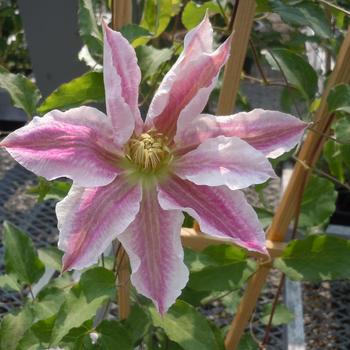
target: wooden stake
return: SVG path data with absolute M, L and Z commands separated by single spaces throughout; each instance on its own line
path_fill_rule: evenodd
M 303 166 L 303 163 L 309 167 L 313 167 L 319 158 L 326 140 L 325 135 L 329 134 L 334 115 L 328 111 L 327 104 L 327 99 L 329 92 L 333 86 L 342 83 L 346 83 L 350 82 L 350 27 L 340 49 L 334 70 L 323 93 L 320 106 L 315 115 L 313 128 L 319 133 L 309 131 L 306 139 L 297 158 L 302 161 L 296 163 L 292 176 L 285 193 L 278 207 L 268 234 L 268 238 L 274 241 L 283 241 L 289 225 L 294 215 L 298 204 L 297 201 L 296 191 L 302 184 L 307 182 L 312 169 Z
M 330 90 L 334 85 L 345 82 L 350 82 L 350 27 L 340 49 L 335 68 L 329 80 L 322 97 L 320 106 L 315 115 L 315 128 L 322 133 L 320 134 L 309 131 L 307 138 L 300 151 L 299 158 L 309 166 L 313 166 L 319 158 L 325 139 L 322 134 L 328 134 L 334 116 L 327 110 L 327 98 Z M 259 268 L 248 284 L 233 321 L 225 341 L 227 350 L 235 350 L 248 323 L 269 272 L 270 266 L 266 265 Z M 283 241 L 285 237 L 288 227 L 295 213 L 298 203 L 295 195 L 305 183 L 308 179 L 309 171 L 298 162 L 295 167 L 290 181 L 275 214 L 270 230 L 268 232 L 268 238 L 274 241 Z
M 130 0 L 113 0 L 112 3 L 112 28 L 115 30 L 119 30 L 125 25 L 131 23 L 132 17 L 132 1 Z
M 127 254 L 122 246 L 118 251 L 116 258 L 117 260 L 117 295 L 118 295 L 117 299 L 119 311 L 119 319 L 122 320 L 126 319 L 130 313 L 130 273 L 129 260 Z M 125 24 L 131 23 L 132 11 L 132 0 L 112 0 L 112 27 L 114 30 L 118 30 L 122 28 Z
M 255 13 L 256 4 L 256 0 L 236 0 L 239 1 L 233 25 L 233 34 L 231 46 L 231 55 L 225 67 L 224 76 L 219 98 L 217 115 L 223 115 L 232 114 L 235 104 L 240 82 L 242 70 L 245 58 L 250 35 Z

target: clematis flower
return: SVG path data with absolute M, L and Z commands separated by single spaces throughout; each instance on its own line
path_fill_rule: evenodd
M 188 271 L 184 263 L 180 235 L 184 211 L 197 220 L 205 234 L 225 238 L 247 249 L 267 254 L 265 246 L 265 234 L 253 209 L 239 190 L 263 182 L 276 175 L 267 158 L 275 158 L 296 145 L 306 125 L 295 117 L 280 112 L 257 109 L 250 112 L 227 116 L 215 116 L 201 113 L 216 82 L 219 72 L 229 56 L 230 43 L 229 39 L 216 49 L 212 49 L 213 34 L 209 20 L 206 16 L 203 21 L 186 35 L 182 54 L 161 83 L 151 103 L 145 122 L 141 118 L 138 106 L 138 88 L 141 76 L 134 50 L 123 36 L 104 25 L 104 80 L 106 95 L 107 115 L 91 107 L 74 108 L 64 112 L 53 110 L 41 118 L 36 117 L 28 124 L 6 137 L 1 144 L 22 165 L 33 172 L 50 180 L 65 176 L 73 180 L 73 185 L 67 197 L 57 204 L 56 210 L 60 235 L 58 246 L 64 253 L 63 262 L 64 270 L 81 269 L 96 263 L 100 255 L 114 239 L 118 238 L 129 256 L 132 269 L 131 280 L 138 292 L 153 300 L 160 313 L 164 313 L 172 305 L 188 281 Z

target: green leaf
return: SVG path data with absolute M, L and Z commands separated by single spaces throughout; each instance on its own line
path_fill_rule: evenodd
M 23 283 L 31 285 L 39 280 L 45 271 L 45 267 L 38 257 L 37 253 L 29 236 L 13 225 L 5 221 L 4 226 L 4 235 L 3 237 L 5 249 L 5 267 L 7 273 L 17 277 Z
M 136 50 L 137 55 L 140 68 L 142 72 L 143 81 L 144 80 L 154 75 L 158 70 L 161 65 L 169 60 L 172 56 L 172 50 L 167 48 L 161 49 L 157 49 L 151 46 L 146 46 L 142 45 L 144 46 L 139 46 Z
M 244 335 L 243 335 L 239 343 L 238 350 L 259 350 L 259 346 L 250 334 L 246 334 Z
M 21 291 L 21 287 L 16 278 L 12 275 L 5 274 L 0 276 L 0 288 L 7 290 L 14 291 Z
M 26 307 L 16 314 L 7 314 L 3 319 L 1 323 L 0 330 L 0 349 L 7 350 L 15 350 L 20 340 L 27 330 L 31 325 L 33 321 L 33 315 L 31 309 Z
M 79 327 L 86 321 L 94 317 L 97 311 L 110 297 L 115 295 L 115 280 L 111 276 L 112 272 L 99 267 L 85 271 L 81 276 L 80 283 L 71 289 L 68 294 L 57 315 L 57 319 L 54 326 L 51 340 L 53 345 L 57 345 L 58 343 L 72 328 Z
M 134 344 L 137 344 L 148 331 L 151 324 L 150 321 L 150 317 L 148 313 L 140 306 L 137 304 L 133 304 L 131 310 L 129 317 L 122 322 L 128 331 Z
M 336 138 L 339 141 L 343 143 L 349 143 L 350 145 L 350 119 L 346 117 L 344 117 L 337 120 L 334 126 Z M 350 105 L 350 100 L 349 102 L 349 107 Z
M 172 13 L 172 0 L 145 0 L 142 19 L 140 25 L 152 33 L 154 37 L 159 36 L 167 27 L 170 21 Z
M 329 110 L 332 112 L 341 112 L 350 113 L 350 84 L 340 84 L 335 87 L 331 90 L 327 99 L 328 105 Z
M 152 321 L 155 327 L 159 327 L 163 329 L 168 337 L 174 342 L 180 345 L 185 350 L 217 350 L 221 349 L 221 344 L 218 343 L 214 334 L 209 325 L 208 321 L 190 305 L 179 299 L 169 310 L 167 313 L 162 316 L 152 307 L 150 310 Z
M 350 145 L 340 145 L 340 150 L 342 157 L 343 161 L 347 168 L 348 169 L 350 170 Z
M 209 14 L 215 14 L 220 13 L 220 8 L 217 3 L 213 1 L 209 1 L 202 4 L 198 4 L 193 1 L 189 1 L 186 5 L 182 14 L 182 22 L 188 31 L 198 25 L 202 20 L 207 10 L 209 11 Z
M 325 143 L 323 151 L 323 154 L 328 164 L 331 174 L 336 177 L 342 182 L 344 182 L 345 178 L 343 163 L 343 158 L 341 152 L 341 146 L 335 142 L 331 140 L 330 140 Z
M 255 269 L 255 264 L 251 261 L 247 259 L 247 255 L 245 251 L 239 247 L 228 245 L 218 245 L 208 247 L 202 252 L 192 252 L 186 249 L 185 262 L 190 270 L 190 277 L 188 287 L 196 291 L 223 291 L 238 288 L 251 274 Z
M 0 66 L 0 87 L 6 90 L 9 94 L 15 107 L 20 108 L 25 111 L 28 116 L 32 116 L 36 114 L 36 106 L 41 97 L 41 95 L 35 84 L 28 79 L 23 76 L 19 74 L 13 74 L 4 68 Z
M 36 320 L 41 320 L 49 318 L 56 314 L 59 310 L 65 299 L 65 291 L 57 288 L 52 287 L 50 288 L 44 288 L 39 294 L 35 301 L 32 305 L 32 309 L 35 316 Z
M 283 252 L 282 256 L 276 259 L 274 263 L 275 267 L 286 274 L 290 278 L 294 280 L 305 280 L 314 282 L 337 279 L 350 278 L 350 241 L 335 237 L 324 235 L 312 235 L 303 240 L 290 242 Z
M 80 350 L 86 350 L 92 345 L 90 336 L 89 335 L 94 329 L 92 320 L 89 320 L 85 322 L 79 327 L 72 328 L 66 336 L 62 339 L 61 343 L 64 343 L 69 349 Z
M 32 187 L 28 189 L 28 193 L 38 196 L 38 201 L 40 202 L 44 200 L 54 199 L 55 200 L 61 200 L 67 196 L 68 192 L 71 187 L 71 183 L 63 181 L 53 180 L 55 181 L 49 181 L 44 178 L 39 177 L 39 181 L 37 185 Z
M 135 47 L 139 46 L 142 42 L 135 40 L 143 37 L 151 37 L 151 33 L 146 29 L 135 24 L 128 24 L 124 26 L 123 26 L 120 31 L 125 38 Z
M 324 178 L 316 176 L 312 176 L 306 188 L 303 198 L 301 206 L 301 211 L 299 221 L 299 225 L 302 227 L 310 227 L 323 225 L 328 222 L 329 219 L 335 209 L 335 203 L 337 196 L 333 182 Z
M 99 62 L 102 62 L 103 48 L 103 42 L 102 31 L 98 26 L 96 20 L 94 12 L 92 0 L 80 0 L 79 3 L 78 19 L 79 23 L 79 32 L 81 37 L 83 41 L 87 46 L 92 57 Z
M 96 267 L 88 270 L 81 276 L 79 284 L 80 284 L 83 290 L 88 302 L 96 298 L 98 298 L 102 295 L 110 297 L 114 297 L 116 292 L 115 285 L 115 276 L 113 272 L 102 267 Z
M 43 114 L 54 109 L 66 109 L 94 102 L 103 102 L 105 96 L 104 92 L 103 75 L 99 72 L 89 72 L 67 83 L 63 84 L 49 96 L 45 100 L 38 109 L 39 113 Z
M 272 326 L 277 326 L 289 323 L 291 321 L 295 318 L 293 314 L 284 304 L 278 303 L 276 306 L 274 314 L 272 320 Z M 267 325 L 269 321 L 270 316 L 272 309 L 272 304 L 270 303 L 263 306 L 261 321 L 264 325 Z
M 297 6 L 293 5 L 288 6 L 278 1 L 277 4 L 273 5 L 273 12 L 278 13 L 285 22 L 293 26 L 297 25 L 302 26 L 308 26 L 312 28 L 316 36 L 320 36 L 322 38 L 330 38 L 332 34 L 330 24 L 324 12 L 320 6 L 310 2 L 303 2 L 298 4 Z
M 101 349 L 113 349 L 132 350 L 134 349 L 131 337 L 127 330 L 123 325 L 123 324 L 117 321 L 113 320 L 109 321 L 105 320 L 95 329 L 99 335 L 96 345 Z
M 278 48 L 263 52 L 268 62 L 273 69 L 280 71 L 280 67 L 289 84 L 297 88 L 308 101 L 311 101 L 316 93 L 318 88 L 317 84 L 318 80 L 316 72 L 306 60 L 301 56 L 296 54 L 289 50 L 282 48 Z
M 56 319 L 56 315 L 55 315 L 47 319 L 36 322 L 25 332 L 16 349 L 17 350 L 44 350 L 48 348 L 50 344 L 50 340 L 54 323 Z
M 44 264 L 45 266 L 56 270 L 57 271 L 61 271 L 62 269 L 62 264 L 61 259 L 62 261 L 63 252 L 54 247 L 44 247 L 46 248 L 41 248 L 38 250 L 38 254 L 40 259 Z

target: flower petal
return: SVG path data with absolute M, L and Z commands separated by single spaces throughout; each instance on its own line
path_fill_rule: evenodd
M 294 147 L 300 140 L 303 132 L 307 124 L 291 115 L 280 112 L 260 109 L 256 109 L 247 113 L 243 112 L 228 116 L 198 115 L 190 124 L 186 123 L 184 125 L 179 122 L 175 140 L 177 147 L 187 151 L 196 148 L 200 143 L 209 138 L 213 138 L 221 135 L 226 136 L 234 136 L 239 137 L 270 158 L 276 158 Z
M 164 314 L 180 294 L 182 289 L 186 284 L 188 280 L 188 271 L 183 261 L 183 250 L 181 245 L 180 234 L 181 227 L 183 220 L 183 214 L 179 211 L 166 211 L 162 210 L 158 203 L 156 191 L 144 190 L 140 210 L 134 222 L 129 226 L 125 232 L 118 237 L 129 256 L 133 274 L 132 272 L 131 280 L 138 292 L 153 300 L 160 314 Z
M 124 144 L 132 134 L 135 128 L 137 133 L 141 132 L 143 124 L 138 107 L 138 89 L 141 78 L 141 73 L 137 63 L 137 58 L 134 49 L 124 37 L 118 32 L 111 30 L 103 21 L 104 27 L 104 54 L 103 63 L 107 113 L 111 117 L 115 132 L 116 142 L 120 145 Z
M 118 235 L 123 232 L 126 228 L 135 218 L 139 210 L 142 194 L 141 185 L 130 185 L 122 176 L 118 176 L 111 184 L 103 187 L 89 188 L 84 188 L 73 186 L 65 199 L 58 203 L 56 207 L 56 212 L 58 220 L 58 226 L 60 233 L 58 247 L 65 252 L 63 259 L 63 270 L 77 269 L 81 269 L 96 263 L 99 256 Z
M 25 126 L 13 132 L 2 141 L 0 146 L 5 147 L 10 154 L 23 166 L 33 172 L 50 180 L 60 177 L 69 177 L 79 186 L 101 186 L 110 183 L 120 171 L 117 165 L 120 151 L 113 143 L 113 133 L 109 118 L 97 109 L 89 107 L 79 107 L 63 112 L 56 110 L 51 111 L 42 118 L 36 117 Z
M 198 221 L 203 232 L 209 235 L 222 238 L 229 238 L 234 243 L 247 249 L 267 254 L 265 246 L 265 234 L 262 228 L 255 212 L 246 200 L 242 192 L 238 191 L 232 191 L 223 186 L 217 187 L 199 186 L 174 176 L 170 180 L 159 185 L 159 202 L 162 208 L 166 210 L 182 210 L 186 212 Z
M 178 119 L 190 120 L 202 112 L 208 100 L 210 94 L 216 83 L 217 77 L 221 68 L 225 63 L 229 54 L 230 38 L 211 54 L 207 50 L 211 47 L 212 31 L 206 18 L 193 33 L 187 34 L 191 36 L 185 38 L 185 47 L 183 52 L 176 63 L 164 78 L 152 101 L 146 121 L 146 128 L 149 129 L 155 127 L 160 131 L 166 134 L 170 139 L 175 135 Z M 210 38 L 210 43 L 206 45 L 201 45 L 206 38 Z
M 271 177 L 276 176 L 271 165 L 265 156 L 247 143 L 236 137 L 230 137 L 220 136 L 215 138 L 206 140 L 195 149 L 185 154 L 174 163 L 174 172 L 180 177 L 191 181 L 198 185 L 216 186 L 225 185 L 234 190 L 245 188 L 253 184 L 263 183 Z

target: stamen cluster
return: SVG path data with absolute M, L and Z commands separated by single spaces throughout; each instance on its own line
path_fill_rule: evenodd
M 139 168 L 145 171 L 154 171 L 159 169 L 164 163 L 169 162 L 172 158 L 169 148 L 167 144 L 167 138 L 162 135 L 162 134 L 152 130 L 138 136 L 131 138 L 126 146 L 126 157 Z

